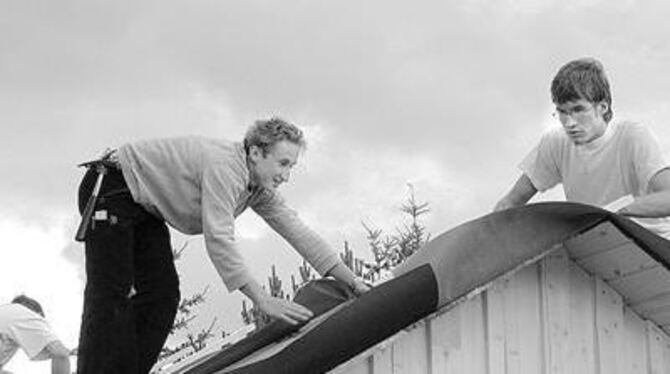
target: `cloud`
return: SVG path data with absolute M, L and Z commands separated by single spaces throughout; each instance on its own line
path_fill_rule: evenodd
M 339 250 L 344 240 L 360 242 L 366 236 L 361 222 L 390 231 L 403 223 L 400 207 L 410 196 L 409 184 L 413 188 L 418 201 L 430 203 L 431 213 L 424 218 L 431 228 L 441 231 L 454 224 L 472 216 L 479 209 L 475 203 L 483 192 L 472 185 L 468 176 L 460 174 L 460 169 L 441 159 L 439 152 L 423 151 L 406 152 L 395 147 L 367 146 L 362 142 L 356 142 L 322 124 L 309 128 L 308 150 L 300 161 L 290 183 L 283 187 L 283 193 L 305 222 L 328 238 L 332 245 Z
M 518 156 L 507 156 L 517 146 L 506 140 L 510 132 L 537 133 L 548 98 L 548 82 L 557 68 L 567 60 L 584 54 L 602 56 L 617 75 L 617 86 L 643 100 L 637 89 L 647 71 L 659 71 L 658 78 L 645 83 L 658 98 L 667 97 L 667 74 L 661 74 L 668 54 L 658 4 L 629 9 L 630 1 L 599 3 L 598 9 L 549 1 L 506 2 L 502 4 L 480 1 L 477 7 L 463 7 L 477 2 L 446 3 L 430 1 L 418 6 L 372 2 L 353 9 L 343 3 L 281 3 L 258 1 L 236 4 L 203 1 L 186 4 L 175 2 L 134 4 L 65 1 L 57 7 L 48 4 L 38 9 L 29 3 L 3 3 L 5 32 L 0 37 L 7 58 L 0 62 L 0 75 L 6 83 L 0 90 L 0 121 L 14 137 L 0 148 L 0 158 L 15 161 L 0 164 L 5 180 L 0 191 L 22 196 L 14 201 L 60 209 L 72 206 L 80 172 L 73 165 L 109 146 L 139 138 L 194 133 L 237 138 L 254 118 L 276 114 L 309 122 L 322 120 L 344 142 L 372 148 L 387 147 L 411 154 L 430 149 L 436 159 L 474 178 L 480 170 L 460 165 L 487 163 L 493 171 L 514 163 Z M 502 156 L 492 159 L 487 151 L 473 152 L 473 145 L 482 150 L 499 147 L 501 139 L 509 144 Z M 15 210 L 24 204 L 7 202 Z M 548 11 L 522 12 L 524 8 Z

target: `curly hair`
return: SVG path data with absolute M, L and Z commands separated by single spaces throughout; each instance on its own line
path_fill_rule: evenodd
M 45 315 L 41 306 L 39 302 L 25 295 L 20 295 L 15 297 L 12 301 L 12 303 L 19 304 L 44 317 Z
M 597 60 L 593 58 L 581 58 L 569 62 L 561 67 L 552 81 L 551 86 L 552 101 L 557 104 L 562 104 L 571 101 L 582 99 L 592 103 L 596 103 L 604 101 L 608 104 L 608 110 L 604 113 L 603 117 L 606 122 L 610 121 L 613 115 L 612 104 L 612 98 L 610 90 L 610 85 L 606 75 L 602 64 Z
M 278 117 L 274 117 L 267 120 L 258 120 L 250 127 L 245 136 L 244 141 L 244 148 L 248 155 L 251 146 L 258 146 L 262 151 L 264 157 L 267 153 L 276 143 L 282 141 L 288 141 L 298 145 L 302 148 L 306 147 L 306 143 L 303 132 L 296 126 Z

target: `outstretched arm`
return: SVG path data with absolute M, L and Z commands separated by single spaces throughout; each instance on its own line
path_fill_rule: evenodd
M 512 188 L 495 206 L 494 211 L 499 211 L 519 206 L 525 205 L 538 191 L 532 183 L 530 179 L 526 174 L 522 174 L 518 179 Z
M 635 201 L 619 210 L 617 213 L 625 216 L 634 217 L 665 217 L 670 216 L 670 169 L 663 169 L 654 175 L 649 182 L 649 194 L 635 199 Z

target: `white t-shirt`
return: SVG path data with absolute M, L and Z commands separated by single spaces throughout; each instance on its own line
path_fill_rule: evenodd
M 578 202 L 602 207 L 626 195 L 638 197 L 647 195 L 649 182 L 656 173 L 670 166 L 665 158 L 655 137 L 646 127 L 636 122 L 613 122 L 608 125 L 604 134 L 593 141 L 583 145 L 575 145 L 562 128 L 555 128 L 545 133 L 539 143 L 525 158 L 519 166 L 522 172 L 529 177 L 534 186 L 541 192 L 562 183 L 568 201 Z M 670 218 L 635 219 L 642 225 L 659 235 L 670 238 Z
M 25 351 L 28 357 L 32 360 L 37 360 L 46 359 L 47 355 L 39 355 L 48 344 L 58 340 L 57 336 L 53 333 L 49 325 L 45 319 L 38 314 L 19 304 L 7 304 L 5 305 L 0 305 L 0 368 L 9 361 L 20 347 Z

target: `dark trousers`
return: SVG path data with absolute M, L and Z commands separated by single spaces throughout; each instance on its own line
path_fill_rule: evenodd
M 87 233 L 85 243 L 87 280 L 84 297 L 84 307 L 80 332 L 78 358 L 78 374 L 121 374 L 148 373 L 155 362 L 172 326 L 179 301 L 179 281 L 174 264 L 168 228 L 163 221 L 150 214 L 132 199 L 121 172 L 117 170 L 109 170 L 102 185 L 95 211 L 106 211 L 106 221 L 103 213 L 97 213 L 100 220 L 94 220 Z M 79 187 L 79 207 L 81 213 L 91 193 L 98 174 L 93 170 L 88 170 Z

